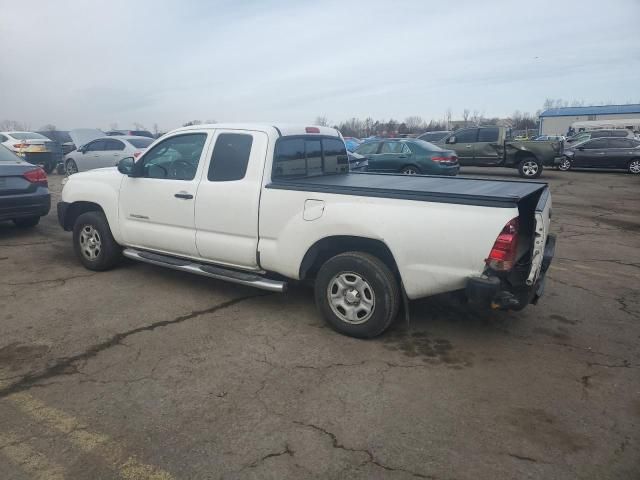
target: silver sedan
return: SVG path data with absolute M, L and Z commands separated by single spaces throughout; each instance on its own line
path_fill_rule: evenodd
M 91 141 L 66 155 L 65 160 L 65 170 L 68 176 L 80 172 L 100 168 L 116 166 L 121 159 L 128 157 L 132 157 L 136 158 L 155 140 L 150 138 L 137 136 L 109 136 L 111 137 L 98 138 Z

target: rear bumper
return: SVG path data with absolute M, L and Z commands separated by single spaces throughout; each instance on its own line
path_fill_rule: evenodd
M 50 209 L 51 202 L 49 190 L 44 187 L 33 193 L 18 195 L 13 195 L 4 197 L 0 197 L 0 220 L 9 220 L 17 218 L 34 217 L 39 217 L 47 215 Z
M 548 235 L 538 277 L 531 287 L 526 286 L 514 287 L 495 275 L 485 275 L 478 277 L 470 277 L 465 288 L 466 295 L 470 302 L 480 307 L 507 310 L 521 310 L 531 303 L 536 304 L 544 292 L 545 278 L 554 256 L 556 239 L 554 235 Z

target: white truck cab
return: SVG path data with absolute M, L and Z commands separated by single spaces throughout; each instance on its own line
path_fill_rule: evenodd
M 546 183 L 510 182 L 455 178 L 350 173 L 346 149 L 340 133 L 333 128 L 283 125 L 217 124 L 180 128 L 155 141 L 139 158 L 125 158 L 118 167 L 94 170 L 69 176 L 57 209 L 61 227 L 73 231 L 73 244 L 79 259 L 88 269 L 103 270 L 113 267 L 122 255 L 149 263 L 275 291 L 284 291 L 290 281 L 314 278 L 317 304 L 328 322 L 340 332 L 357 337 L 370 337 L 383 333 L 396 315 L 402 298 L 414 299 L 464 288 L 472 300 L 497 308 L 521 308 L 536 301 L 542 291 L 544 275 L 553 255 L 554 238 L 549 233 L 551 202 Z

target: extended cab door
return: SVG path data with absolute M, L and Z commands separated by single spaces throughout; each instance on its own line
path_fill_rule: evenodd
M 502 160 L 499 135 L 500 137 L 500 127 L 483 127 L 479 129 L 478 140 L 474 147 L 474 165 L 491 166 L 500 164 Z
M 474 165 L 474 147 L 477 140 L 478 132 L 479 128 L 467 128 L 458 130 L 445 139 L 445 148 L 449 148 L 454 150 L 458 157 L 460 165 L 466 166 L 470 166 Z
M 264 132 L 240 130 L 216 130 L 211 158 L 197 191 L 195 208 L 196 245 L 200 257 L 213 262 L 242 268 L 257 269 L 258 226 L 259 203 L 262 186 L 262 177 L 269 137 Z
M 606 137 L 597 139 L 590 140 L 580 145 L 575 149 L 574 156 L 572 163 L 575 167 L 596 167 L 601 164 L 606 153 L 607 143 Z
M 204 131 L 178 133 L 163 140 L 145 152 L 135 164 L 133 176 L 127 176 L 122 181 L 119 198 L 119 218 L 121 229 L 126 245 L 177 255 L 194 257 L 198 256 L 195 239 L 194 204 L 199 180 L 202 172 L 208 133 Z

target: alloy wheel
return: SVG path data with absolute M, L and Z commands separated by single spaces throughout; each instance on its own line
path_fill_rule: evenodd
M 102 243 L 99 231 L 92 225 L 84 225 L 79 235 L 80 250 L 82 254 L 87 260 L 94 261 L 96 260 L 102 251 Z

